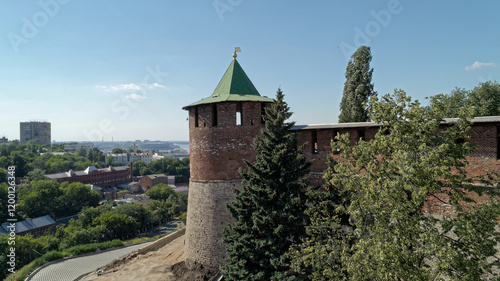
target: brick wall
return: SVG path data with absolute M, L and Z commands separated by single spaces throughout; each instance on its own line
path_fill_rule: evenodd
M 306 157 L 313 162 L 309 178 L 312 185 L 317 187 L 325 183 L 322 177 L 323 171 L 327 168 L 326 159 L 327 155 L 332 155 L 334 159 L 339 159 L 339 155 L 332 152 L 330 144 L 334 136 L 338 133 L 342 134 L 349 133 L 351 141 L 354 144 L 361 136 L 366 140 L 373 139 L 378 129 L 378 126 L 365 126 L 366 123 L 359 123 L 358 127 L 341 128 L 338 123 L 332 128 L 324 128 L 320 129 L 312 128 L 298 129 L 294 131 L 299 133 L 299 144 L 308 143 L 304 152 Z M 471 129 L 468 133 L 470 137 L 469 142 L 477 145 L 477 149 L 471 154 L 466 156 L 469 164 L 465 169 L 470 177 L 484 176 L 489 172 L 500 172 L 499 148 L 500 144 L 500 122 L 492 122 L 490 123 L 482 122 L 480 123 L 474 123 Z M 448 197 L 443 194 L 438 196 L 440 200 L 433 198 L 429 198 L 424 211 L 436 215 L 452 215 L 455 211 L 450 205 L 444 204 L 439 200 L 446 201 Z M 480 196 L 474 192 L 467 195 L 479 204 L 486 202 L 489 198 L 486 196 Z M 470 207 L 470 204 L 464 204 L 464 207 Z
M 239 179 L 238 167 L 244 167 L 243 158 L 252 161 L 256 158 L 253 149 L 253 140 L 260 132 L 263 125 L 261 122 L 261 103 L 257 102 L 245 102 L 241 103 L 242 111 L 241 125 L 236 125 L 236 114 L 238 103 L 236 102 L 221 103 L 202 105 L 190 108 L 189 113 L 190 139 L 190 152 L 191 174 L 191 179 L 208 180 Z M 215 110 L 217 112 L 216 124 L 213 123 Z

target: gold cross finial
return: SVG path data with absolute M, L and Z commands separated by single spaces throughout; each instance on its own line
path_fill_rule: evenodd
M 234 52 L 233 57 L 235 60 L 237 56 L 236 52 L 241 52 L 241 51 L 240 47 L 235 47 L 235 51 Z

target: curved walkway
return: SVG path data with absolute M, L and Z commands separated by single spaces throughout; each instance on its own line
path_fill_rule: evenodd
M 72 281 L 84 274 L 94 271 L 112 261 L 123 256 L 150 244 L 151 242 L 144 243 L 121 248 L 97 254 L 64 260 L 49 265 L 37 272 L 33 277 L 28 280 L 32 281 Z
M 154 242 L 155 241 L 138 244 L 94 254 L 62 260 L 51 264 L 41 269 L 32 276 L 26 279 L 28 281 L 72 281 L 83 275 L 96 270 L 112 261 L 146 246 Z M 160 228 L 158 232 L 166 233 L 170 233 L 176 230 L 176 229 L 181 222 L 177 220 L 172 221 L 166 226 Z

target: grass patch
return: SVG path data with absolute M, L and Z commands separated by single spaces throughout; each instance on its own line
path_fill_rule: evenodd
M 167 235 L 165 234 L 161 234 L 153 237 L 146 237 L 136 238 L 129 240 L 125 241 L 125 244 L 128 245 L 136 244 L 145 242 L 154 241 L 159 239 Z
M 65 250 L 64 253 L 68 253 L 69 256 L 73 256 L 82 255 L 82 254 L 94 252 L 98 250 L 105 250 L 111 248 L 123 246 L 126 244 L 123 241 L 116 239 L 115 240 L 99 243 L 86 244 L 82 245 L 75 246 Z

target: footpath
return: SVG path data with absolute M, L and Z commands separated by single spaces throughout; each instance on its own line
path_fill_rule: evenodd
M 43 267 L 26 279 L 26 281 L 71 281 L 76 280 L 87 273 L 92 272 L 114 260 L 145 247 L 147 247 L 155 242 L 147 242 L 115 249 L 113 249 L 101 252 L 74 258 L 60 260 Z M 176 230 L 180 221 L 172 221 L 170 224 L 162 228 L 162 232 L 166 233 L 170 233 Z

